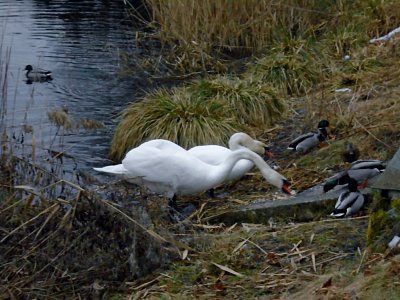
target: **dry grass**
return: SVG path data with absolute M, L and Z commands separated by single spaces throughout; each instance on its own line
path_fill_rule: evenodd
M 237 1 L 222 0 L 214 1 L 210 0 L 202 1 L 185 0 L 177 1 L 170 1 L 148 0 L 147 2 L 153 13 L 153 23 L 147 24 L 155 27 L 162 42 L 173 47 L 176 59 L 172 63 L 179 69 L 185 71 L 189 69 L 217 70 L 224 66 L 216 63 L 223 55 L 233 56 L 253 54 L 270 46 L 272 41 L 280 35 L 288 35 L 292 32 L 303 33 L 315 21 L 312 10 L 316 9 L 317 14 L 322 12 L 318 11 L 319 1 L 286 1 L 285 4 L 268 0 L 259 1 L 255 0 Z
M 186 233 L 186 239 L 190 241 L 193 249 L 184 255 L 181 260 L 172 264 L 169 269 L 154 273 L 151 277 L 143 278 L 131 283 L 132 296 L 147 299 L 161 298 L 172 299 L 178 297 L 189 299 L 228 298 L 258 298 L 303 299 L 305 294 L 308 299 L 324 299 L 330 295 L 341 299 L 354 290 L 358 296 L 372 294 L 364 289 L 356 289 L 351 285 L 352 281 L 361 283 L 365 288 L 372 279 L 372 274 L 382 266 L 387 271 L 399 266 L 398 257 L 386 259 L 383 255 L 365 251 L 365 232 L 368 221 L 365 217 L 346 221 L 336 220 L 290 225 L 276 224 L 269 226 L 258 224 L 236 224 L 229 228 L 222 225 L 192 224 L 198 226 L 195 234 Z M 400 288 L 397 284 L 391 284 L 391 291 L 383 291 L 383 285 L 375 290 L 374 294 L 381 291 L 388 295 L 394 295 Z M 384 283 L 390 280 L 390 272 L 383 272 L 380 282 Z
M 174 89 L 170 92 L 162 89 L 146 96 L 146 99 L 140 102 L 133 103 L 123 112 L 122 119 L 117 128 L 112 143 L 111 156 L 117 160 L 121 159 L 127 150 L 147 140 L 159 138 L 167 139 L 175 142 L 183 147 L 188 147 L 207 143 L 222 144 L 240 125 L 232 118 L 224 105 L 214 99 L 203 99 L 189 94 L 186 89 Z
M 185 73 L 189 70 L 218 71 L 225 71 L 227 59 L 241 57 L 261 53 L 286 39 L 313 39 L 325 41 L 322 47 L 324 52 L 341 57 L 372 36 L 378 36 L 386 33 L 399 24 L 400 14 L 400 6 L 397 1 L 344 1 L 330 2 L 314 0 L 294 0 L 282 2 L 267 0 L 249 0 L 239 1 L 220 0 L 216 1 L 210 0 L 201 1 L 187 0 L 173 1 L 147 0 L 146 2 L 152 14 L 152 20 L 146 24 L 153 28 L 161 41 L 173 55 L 163 54 L 169 65 Z
M 1 298 L 105 298 L 129 296 L 133 298 L 279 298 L 344 299 L 353 297 L 394 299 L 400 292 L 396 279 L 399 269 L 398 255 L 367 252 L 365 237 L 368 218 L 316 222 L 307 224 L 275 224 L 237 224 L 228 228 L 221 224 L 208 223 L 204 216 L 219 209 L 230 209 L 266 196 L 264 184 L 257 174 L 250 180 L 241 180 L 234 196 L 210 200 L 197 195 L 182 200 L 201 204 L 190 220 L 177 224 L 166 221 L 158 200 L 134 190 L 107 185 L 106 192 L 92 193 L 23 160 L 16 164 L 8 155 L 7 132 L 2 133 L 1 172 L 8 175 L 0 194 L 0 281 Z M 275 123 L 288 105 L 288 118 L 270 131 L 265 128 L 257 128 L 274 142 L 281 173 L 290 178 L 296 191 L 314 185 L 344 166 L 339 157 L 346 141 L 352 141 L 360 148 L 362 158 L 389 158 L 399 148 L 400 116 L 399 100 L 400 82 L 398 43 L 394 41 L 381 46 L 365 44 L 370 37 L 386 33 L 399 21 L 399 3 L 395 1 L 368 1 L 369 8 L 352 17 L 347 1 L 333 2 L 327 19 L 312 11 L 313 6 L 323 5 L 327 1 L 304 1 L 298 7 L 277 5 L 269 13 L 277 18 L 275 23 L 265 17 L 266 24 L 283 25 L 278 13 L 286 14 L 284 26 L 293 32 L 284 36 L 297 35 L 287 46 L 309 35 L 317 38 L 334 25 L 337 29 L 321 51 L 323 57 L 330 58 L 326 63 L 307 71 L 305 61 L 312 61 L 308 43 L 292 46 L 288 53 L 300 67 L 286 70 L 293 71 L 289 86 L 276 84 L 294 95 L 306 93 L 306 98 L 287 99 L 287 105 L 281 103 L 281 93 L 268 84 L 246 78 L 220 77 L 193 83 L 192 87 L 157 91 L 130 108 L 135 117 L 120 124 L 124 129 L 117 131 L 119 140 L 115 155 L 120 157 L 128 148 L 147 139 L 162 137 L 171 139 L 183 145 L 207 143 L 225 143 L 230 134 L 245 122 L 251 127 Z M 244 52 L 246 48 L 257 49 L 256 41 L 246 40 L 239 35 L 240 46 L 234 47 L 217 37 L 215 42 L 202 42 L 191 36 L 188 43 L 178 42 L 184 50 L 176 63 L 178 67 L 208 68 L 213 57 L 204 50 L 234 53 L 234 48 Z M 321 118 L 328 118 L 333 126 L 329 145 L 301 157 L 280 151 L 296 133 L 312 129 Z M 247 15 L 244 30 L 251 19 L 262 22 L 256 5 L 265 5 L 271 1 L 250 1 L 240 4 Z M 59 128 L 77 128 L 66 112 L 60 112 L 50 115 Z M 206 26 L 214 23 L 191 7 L 191 20 L 207 29 L 215 40 L 216 32 Z M 264 32 L 280 42 L 275 45 L 285 45 L 279 31 L 272 27 Z M 233 5 L 234 12 L 239 14 L 237 1 L 203 2 L 207 5 Z M 144 275 L 173 257 L 174 263 L 149 275 Z M 177 257 L 175 246 L 161 241 L 171 238 L 170 232 L 174 233 L 172 244 L 179 244 L 182 250 Z M 195 5 L 194 1 L 170 1 L 167 5 Z M 336 93 L 336 88 L 351 87 L 351 93 Z M 341 27 L 344 23 L 357 18 L 356 26 Z M 103 196 L 124 205 L 119 206 L 103 201 Z M 213 25 L 220 30 L 238 32 L 225 26 Z M 348 62 L 340 59 L 348 50 L 351 58 Z M 271 105 L 270 111 L 259 110 L 262 105 Z M 359 27 L 367 19 L 371 20 L 362 31 Z M 134 203 L 146 200 L 144 207 Z M 321 68 L 327 73 L 318 78 Z M 227 17 L 219 16 L 222 21 L 230 21 Z M 23 174 L 24 182 L 15 174 Z M 300 10 L 306 3 L 309 10 Z M 172 24 L 176 19 L 165 17 Z M 92 124 L 85 120 L 81 126 Z M 232 14 L 230 9 L 220 12 Z M 180 13 L 171 7 L 171 13 Z M 2 98 L 6 88 L 2 85 Z M 170 40 L 180 41 L 178 36 Z M 268 40 L 260 37 L 260 43 Z
M 3 184 L 7 182 L 2 180 L 0 211 L 0 250 L 2 254 L 0 258 L 1 271 L 0 278 L 0 295 L 13 299 L 30 297 L 34 298 L 53 299 L 65 297 L 70 299 L 106 296 L 124 290 L 123 282 L 143 275 L 177 256 L 177 248 L 151 229 L 152 224 L 144 210 L 129 203 L 122 210 L 114 202 L 104 201 L 96 192 L 85 190 L 76 184 L 63 180 L 56 181 L 56 176 L 23 161 L 17 163 L 22 164 L 31 182 L 35 182 L 37 186 L 17 185 L 18 179 L 13 179 L 13 185 L 8 187 L 8 192 Z M 121 203 L 126 196 L 116 193 L 113 197 Z M 46 186 L 45 182 L 53 182 Z
M 147 95 L 142 101 L 133 103 L 123 112 L 122 117 L 114 135 L 111 148 L 111 157 L 118 161 L 131 148 L 149 139 L 162 138 L 170 140 L 186 148 L 202 144 L 218 144 L 225 145 L 232 133 L 239 131 L 249 132 L 269 127 L 275 121 L 281 118 L 285 110 L 283 101 L 272 88 L 257 81 L 239 79 L 220 76 L 215 78 L 201 80 L 190 85 L 170 90 L 162 89 Z

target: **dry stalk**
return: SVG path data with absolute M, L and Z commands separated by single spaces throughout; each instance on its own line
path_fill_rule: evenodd
M 167 243 L 169 242 L 161 236 L 155 232 L 151 230 L 146 228 L 141 224 L 123 212 L 116 207 L 106 201 L 102 200 L 102 203 L 106 204 L 109 207 L 113 210 L 122 215 L 122 216 L 130 221 L 136 225 L 151 236 L 158 240 L 159 241 Z
M 39 218 L 42 215 L 53 209 L 55 207 L 59 205 L 60 204 L 56 203 L 51 206 L 47 208 L 34 217 L 28 220 L 13 230 L 8 234 L 1 240 L 0 239 L 0 243 L 2 243 L 13 234 L 28 224 Z
M 380 139 L 375 136 L 372 132 L 365 127 L 355 118 L 354 117 L 355 122 L 366 132 L 373 138 L 385 146 L 390 149 L 391 147 L 392 149 L 392 147 Z
M 356 271 L 356 274 L 359 274 L 361 268 L 366 254 L 367 253 L 367 249 L 366 248 L 363 252 L 360 262 L 360 263 Z

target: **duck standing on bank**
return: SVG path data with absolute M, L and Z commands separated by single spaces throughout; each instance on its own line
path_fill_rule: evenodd
M 40 82 L 48 81 L 52 80 L 52 72 L 50 71 L 38 68 L 34 69 L 31 65 L 26 65 L 25 70 L 27 71 L 26 74 L 25 74 L 28 80 L 28 81 L 33 82 L 33 81 Z
M 342 153 L 342 157 L 344 162 L 348 162 L 351 163 L 357 161 L 359 157 L 360 153 L 359 149 L 352 144 L 354 143 L 347 142 L 346 145 L 345 149 Z
M 321 120 L 318 124 L 318 132 L 316 133 L 312 132 L 301 135 L 292 141 L 289 145 L 287 149 L 291 150 L 295 150 L 296 152 L 305 153 L 309 151 L 313 148 L 318 146 L 328 138 L 328 134 L 327 129 L 329 126 L 329 122 L 326 120 Z
M 386 166 L 384 162 L 380 160 L 357 160 L 351 164 L 351 167 L 347 170 L 338 173 L 331 177 L 324 183 L 323 187 L 323 191 L 327 192 L 335 187 L 335 186 L 349 184 L 350 177 L 356 180 L 360 186 L 360 188 L 365 188 L 368 184 L 368 180 L 372 178 L 385 171 Z
M 358 183 L 356 179 L 349 177 L 348 190 L 341 193 L 335 205 L 334 211 L 332 212 L 330 216 L 335 217 L 347 217 L 355 214 L 361 209 L 364 204 L 364 196 L 358 190 Z

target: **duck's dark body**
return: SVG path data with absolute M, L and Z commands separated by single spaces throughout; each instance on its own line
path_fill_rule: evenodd
M 357 187 L 358 181 L 350 177 L 349 180 L 349 190 L 341 193 L 335 205 L 335 208 L 331 215 L 331 216 L 336 217 L 345 217 L 350 216 L 358 212 L 362 207 L 364 203 L 364 196 L 358 191 Z
M 32 69 L 34 68 L 30 65 L 28 65 L 25 67 L 26 73 L 26 77 L 31 81 L 47 81 L 52 80 L 52 72 L 50 71 L 37 68 L 38 69 Z

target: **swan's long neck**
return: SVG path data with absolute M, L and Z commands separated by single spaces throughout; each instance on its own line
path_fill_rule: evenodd
M 254 140 L 251 137 L 244 133 L 236 133 L 231 136 L 231 137 L 228 144 L 229 144 L 229 149 L 233 150 L 237 150 L 245 148 L 246 143 L 250 143 Z
M 215 181 L 217 185 L 223 182 L 227 177 L 230 173 L 237 162 L 242 159 L 247 159 L 253 162 L 260 170 L 264 178 L 270 183 L 274 185 L 279 188 L 283 187 L 282 186 L 284 177 L 270 167 L 261 157 L 250 150 L 246 149 L 242 149 L 238 150 L 232 151 L 222 163 L 214 167 L 209 174 L 213 181 Z

